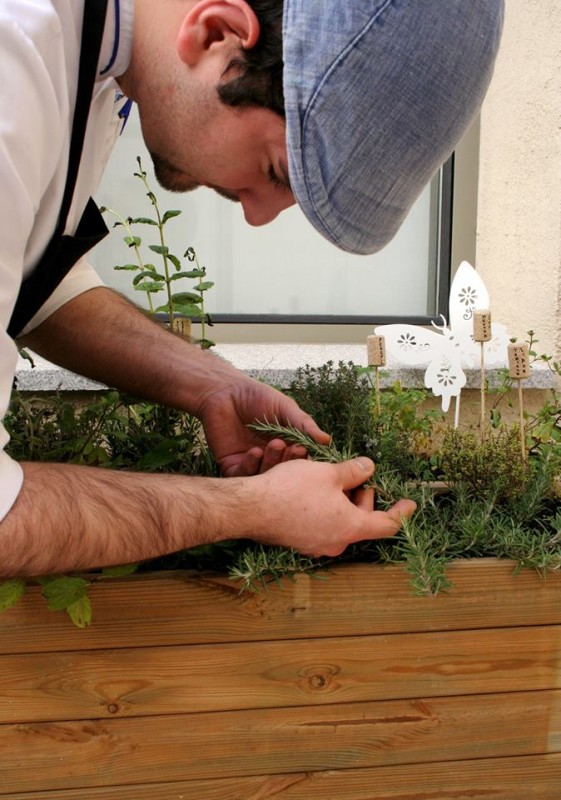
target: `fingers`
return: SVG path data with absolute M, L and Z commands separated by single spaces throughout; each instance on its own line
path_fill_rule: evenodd
M 288 445 L 280 439 L 273 439 L 263 448 L 257 447 L 251 448 L 240 460 L 236 465 L 223 473 L 228 477 L 250 477 L 267 471 L 280 463 L 297 459 L 307 459 L 307 452 L 304 446 L 298 445 Z
M 352 460 L 344 462 L 334 465 L 339 473 L 342 489 L 345 491 L 349 491 L 358 487 L 371 477 L 374 472 L 375 467 L 373 462 L 369 459 L 364 457 L 359 457 Z
M 356 489 L 351 494 L 351 498 L 354 505 L 358 508 L 367 511 L 373 511 L 375 495 L 374 488 L 370 488 L 366 489 Z
M 312 417 L 308 415 L 305 415 L 299 426 L 303 431 L 317 442 L 325 445 L 331 443 L 331 436 L 320 428 Z

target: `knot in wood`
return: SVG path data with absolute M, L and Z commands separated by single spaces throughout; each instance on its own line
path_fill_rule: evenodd
M 305 684 L 308 690 L 319 691 L 324 691 L 333 689 L 333 680 L 339 671 L 338 667 L 331 665 L 311 665 L 301 670 L 301 675 L 305 680 Z

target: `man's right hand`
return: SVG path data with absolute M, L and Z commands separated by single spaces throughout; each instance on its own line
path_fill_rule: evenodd
M 409 518 L 417 507 L 412 500 L 401 499 L 387 511 L 373 510 L 374 490 L 360 488 L 374 472 L 374 462 L 362 457 L 337 464 L 329 464 L 298 460 L 285 462 L 250 480 L 257 486 L 255 508 L 259 510 L 258 526 L 252 537 L 264 543 L 291 547 L 306 555 L 334 557 L 341 554 L 350 544 L 365 540 L 393 536 L 401 526 L 403 518 Z

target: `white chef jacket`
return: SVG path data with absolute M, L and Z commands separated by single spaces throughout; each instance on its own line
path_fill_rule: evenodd
M 17 360 L 17 347 L 6 332 L 22 280 L 32 272 L 55 230 L 65 185 L 79 67 L 83 4 L 80 0 L 0 0 L 0 119 L 0 421 L 5 416 L 10 397 Z M 120 122 L 118 114 L 126 100 L 119 91 L 115 78 L 124 72 L 130 61 L 134 0 L 109 0 L 98 71 L 74 197 L 68 216 L 65 234 L 75 232 L 88 199 L 94 194 L 119 130 Z M 71 298 L 102 283 L 86 259 L 82 257 L 25 329 L 30 331 Z M 9 436 L 0 422 L 0 521 L 14 504 L 23 482 L 23 470 L 4 451 Z

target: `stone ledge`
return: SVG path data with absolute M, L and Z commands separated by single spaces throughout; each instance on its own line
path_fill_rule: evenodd
M 298 369 L 305 366 L 319 367 L 331 360 L 335 363 L 351 361 L 360 366 L 366 366 L 366 347 L 359 344 L 344 345 L 252 344 L 223 344 L 212 349 L 214 353 L 253 377 L 281 387 L 287 387 Z M 24 392 L 93 391 L 107 388 L 103 385 L 56 366 L 38 356 L 33 355 L 35 368 L 25 359 L 19 358 L 16 374 L 17 388 Z M 380 386 L 385 387 L 398 380 L 405 386 L 419 388 L 424 386 L 424 367 L 413 368 L 388 366 L 380 370 Z M 555 376 L 545 365 L 533 366 L 531 377 L 522 382 L 524 389 L 546 389 L 555 387 Z M 480 370 L 466 370 L 467 382 L 466 388 L 478 389 L 480 384 Z M 485 373 L 491 387 L 498 384 L 499 369 L 490 369 Z

